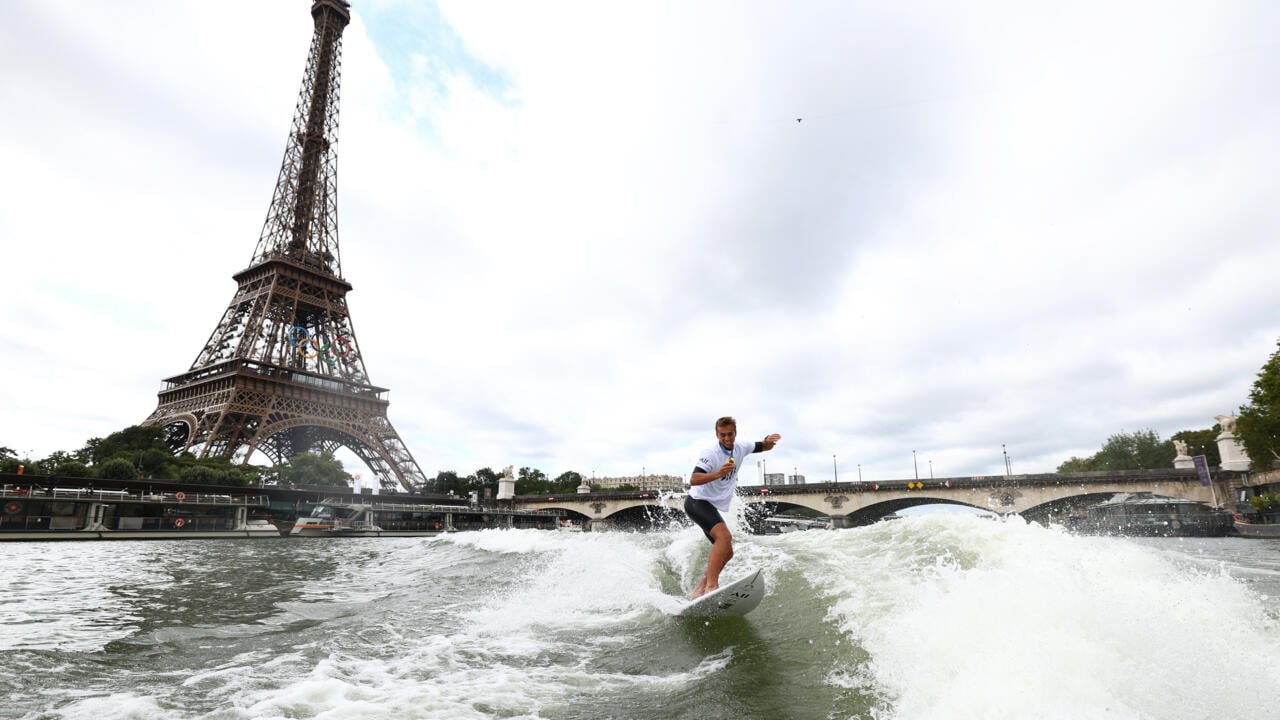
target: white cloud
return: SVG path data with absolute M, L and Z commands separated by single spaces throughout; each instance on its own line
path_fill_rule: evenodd
M 1002 472 L 1004 443 L 1018 472 L 1049 471 L 1069 456 L 1093 453 L 1115 431 L 1200 429 L 1241 404 L 1280 332 L 1269 272 L 1279 261 L 1266 178 L 1279 155 L 1273 55 L 1260 33 L 1277 19 L 1269 5 L 1199 3 L 965 6 L 932 3 L 850 8 L 847 3 L 654 4 L 628 9 L 602 3 L 410 3 L 356 2 L 344 42 L 339 188 L 340 235 L 355 327 L 373 382 L 391 388 L 391 419 L 427 473 L 529 464 L 550 473 L 686 472 L 719 414 L 737 414 L 744 436 L 784 433 L 768 462 L 825 480 L 835 453 L 844 477 L 910 477 L 913 457 L 940 476 Z M 186 370 L 235 290 L 229 277 L 247 264 L 269 203 L 309 43 L 310 18 L 292 3 L 264 3 L 248 18 L 181 1 L 142 13 L 64 1 L 19 8 L 0 36 L 0 60 L 18 71 L 1 78 L 0 157 L 7 295 L 0 335 L 5 407 L 0 444 L 46 455 L 141 420 L 153 408 L 160 379 Z

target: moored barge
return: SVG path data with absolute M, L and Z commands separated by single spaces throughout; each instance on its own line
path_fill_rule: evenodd
M 1232 514 L 1192 500 L 1158 496 L 1148 493 L 1118 493 L 1109 500 L 1086 508 L 1082 515 L 1071 518 L 1067 524 L 1074 531 L 1086 534 L 1156 537 L 1220 537 L 1228 534 L 1232 527 Z
M 1243 537 L 1273 539 L 1280 539 L 1280 522 L 1270 522 L 1259 519 L 1253 519 L 1237 514 L 1234 518 L 1233 529 L 1236 534 Z
M 269 502 L 266 495 L 195 492 L 162 492 L 84 487 L 53 487 L 6 485 L 0 488 L 0 540 L 197 539 L 222 538 L 280 538 L 282 532 L 265 517 Z
M 356 501 L 335 497 L 328 497 L 313 507 L 309 515 L 297 518 L 288 535 L 295 537 L 361 537 L 432 536 L 440 533 L 489 528 L 519 528 L 554 529 L 564 514 L 564 510 L 523 510 L 512 507 L 487 508 L 476 505 L 447 505 L 420 503 L 386 502 L 361 499 Z

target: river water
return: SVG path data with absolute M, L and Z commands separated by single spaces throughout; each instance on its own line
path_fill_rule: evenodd
M 706 558 L 706 542 L 695 528 L 642 532 L 477 531 L 430 538 L 8 543 L 0 560 L 0 717 L 93 720 L 203 718 L 353 718 L 738 719 L 767 718 L 1165 720 L 1280 716 L 1280 598 L 1280 541 L 1236 539 L 1133 540 L 1076 536 L 1013 519 L 998 521 L 958 514 L 919 515 L 862 528 L 758 537 L 739 534 L 728 579 L 762 566 L 770 592 L 747 618 L 706 621 L 672 617 Z

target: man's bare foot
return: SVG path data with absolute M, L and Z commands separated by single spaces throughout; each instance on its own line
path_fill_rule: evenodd
M 696 599 L 710 591 L 707 587 L 708 581 L 706 575 L 704 574 L 693 590 L 690 596 L 691 599 Z
M 698 587 L 693 592 L 690 599 L 695 599 L 718 589 L 718 584 L 713 586 L 706 586 L 701 582 Z

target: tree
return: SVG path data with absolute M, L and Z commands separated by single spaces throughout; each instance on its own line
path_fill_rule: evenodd
M 1129 433 L 1122 432 L 1111 436 L 1099 452 L 1089 458 L 1081 458 L 1073 457 L 1059 466 L 1058 472 L 1103 471 L 1111 471 L 1166 468 L 1172 467 L 1176 453 L 1171 442 L 1161 441 L 1158 434 L 1153 429 Z
M 1171 442 L 1162 440 L 1154 430 L 1149 429 L 1130 433 L 1121 433 L 1111 436 L 1098 455 L 1100 462 L 1099 470 L 1125 470 L 1171 468 L 1176 453 Z
M 1280 458 L 1280 349 L 1276 350 L 1259 372 L 1249 396 L 1249 404 L 1242 406 L 1239 411 L 1236 426 L 1236 434 L 1250 459 L 1252 467 L 1256 470 L 1269 470 Z
M 553 491 L 559 493 L 571 493 L 576 492 L 578 487 L 582 484 L 583 479 L 582 475 L 574 471 L 567 471 L 556 477 L 553 483 Z
M 181 469 L 175 473 L 182 481 L 193 484 L 218 485 L 242 487 L 258 479 L 258 469 L 251 466 L 238 465 L 225 458 L 210 458 L 198 459 L 187 456 L 180 459 Z M 324 484 L 322 483 L 313 483 L 303 480 L 307 484 Z
M 39 463 L 45 474 L 69 477 L 91 477 L 91 472 L 87 465 L 65 451 L 55 451 Z
M 224 484 L 218 481 L 224 479 L 222 473 L 210 467 L 202 465 L 193 465 L 183 469 L 180 474 L 180 478 L 183 482 L 195 485 L 209 485 Z
M 1093 470 L 1093 456 L 1086 458 L 1082 458 L 1074 456 L 1060 464 L 1056 471 L 1060 473 L 1085 472 Z
M 543 494 L 551 491 L 551 487 L 545 474 L 540 470 L 522 466 L 517 473 L 515 488 L 516 494 Z
M 1218 467 L 1221 463 L 1221 458 L 1216 439 L 1221 430 L 1220 426 L 1216 424 L 1212 428 L 1201 430 L 1185 430 L 1172 434 L 1171 440 L 1183 440 L 1187 445 L 1189 455 L 1193 457 L 1203 454 L 1209 467 Z
M 81 460 L 86 459 L 96 465 L 115 457 L 152 450 L 163 451 L 167 457 L 173 455 L 165 441 L 165 432 L 162 428 L 135 425 L 113 433 L 105 438 L 92 438 L 80 452 L 84 454 Z
M 343 469 L 342 465 L 334 456 L 332 452 L 324 452 L 319 454 L 309 453 L 302 453 L 294 456 L 279 469 L 280 483 L 291 485 L 316 485 L 340 487 L 352 487 L 353 477 Z
M 104 479 L 132 480 L 137 478 L 137 470 L 133 463 L 128 460 L 121 458 L 114 458 L 106 461 L 95 467 L 97 477 Z
M 439 471 L 435 479 L 431 481 L 434 491 L 443 494 L 457 494 L 465 491 L 461 481 L 455 471 Z
M 483 498 L 487 489 L 490 493 L 490 497 L 496 497 L 498 490 L 498 484 L 501 476 L 489 467 L 485 467 L 477 470 L 473 475 L 468 477 L 468 488 L 478 492 L 479 497 Z

